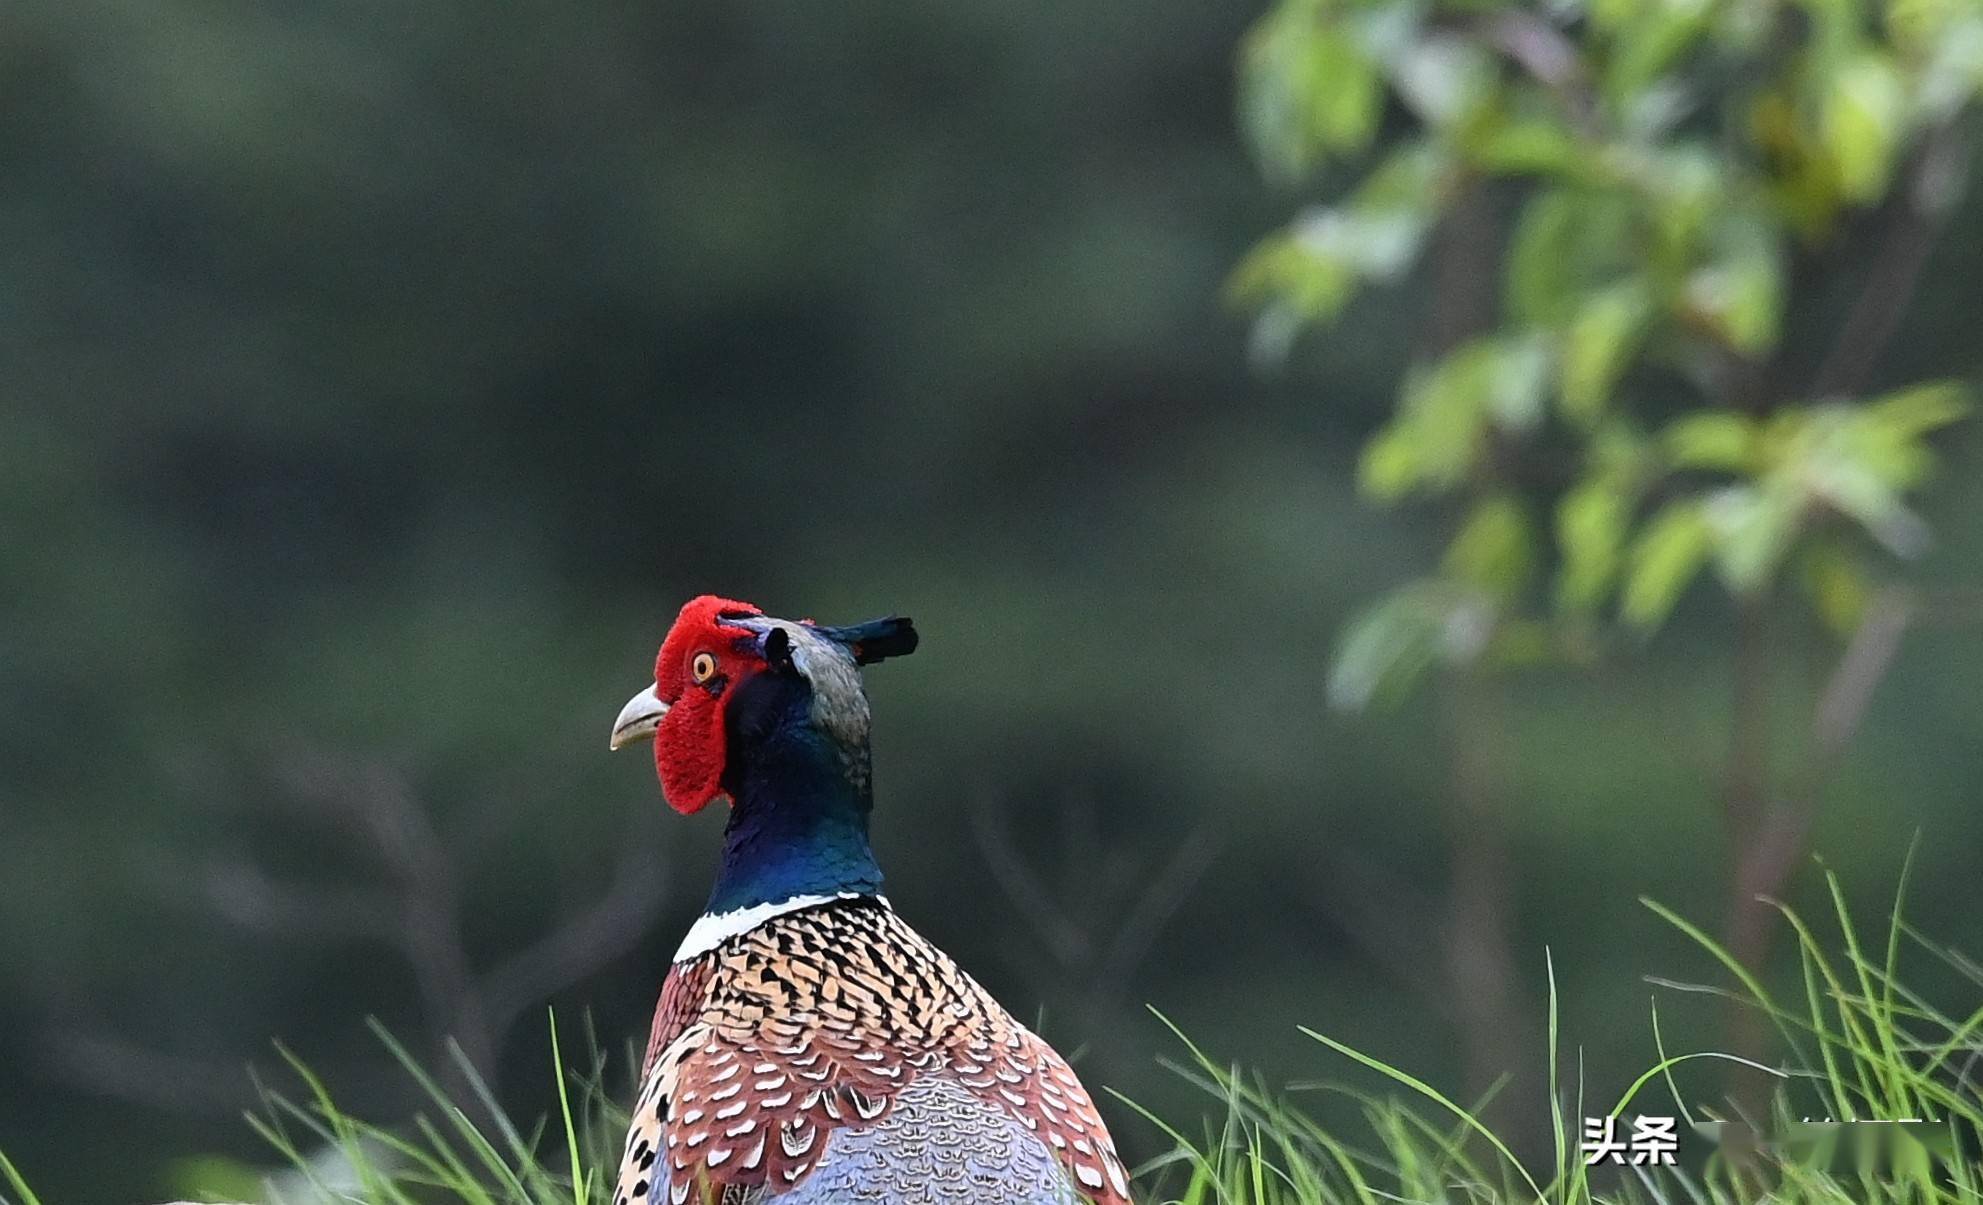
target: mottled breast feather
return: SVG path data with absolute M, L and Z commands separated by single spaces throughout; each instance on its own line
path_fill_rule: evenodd
M 935 1167 L 940 1181 L 911 1192 L 845 1193 L 844 1200 L 911 1203 L 968 1201 L 1129 1205 L 1127 1175 L 1090 1097 L 1059 1054 L 1012 1017 L 960 968 L 876 899 L 837 901 L 778 916 L 673 969 L 662 992 L 615 1201 L 748 1205 L 769 1199 L 812 1200 L 808 1179 L 843 1181 L 854 1158 L 898 1174 L 905 1166 Z M 1048 1196 L 1023 1187 L 1046 1166 L 1066 1181 Z M 974 1129 L 951 1167 L 941 1164 L 959 1125 Z M 987 1149 L 1010 1152 L 1011 1182 L 982 1156 Z

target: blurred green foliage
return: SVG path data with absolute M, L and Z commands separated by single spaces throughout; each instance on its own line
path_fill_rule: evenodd
M 1765 596 L 1792 566 L 1824 619 L 1849 635 L 1870 592 L 1868 549 L 1911 558 L 1926 546 L 1926 527 L 1906 502 L 1933 467 L 1927 438 L 1967 413 L 1962 387 L 1940 382 L 1873 397 L 1833 397 L 1845 384 L 1779 352 L 1791 264 L 1844 238 L 1854 211 L 1883 203 L 1936 216 L 1955 204 L 1947 134 L 1983 88 L 1983 8 L 1970 3 L 1870 3 L 1859 0 L 1517 4 L 1280 0 L 1247 38 L 1240 106 L 1254 154 L 1270 176 L 1295 182 L 1342 162 L 1356 173 L 1337 200 L 1309 206 L 1254 251 L 1233 278 L 1235 295 L 1258 310 L 1256 347 L 1277 357 L 1302 328 L 1331 323 L 1362 286 L 1400 279 L 1424 251 L 1432 231 L 1492 186 L 1514 215 L 1483 236 L 1503 243 L 1469 265 L 1501 272 L 1502 298 L 1448 346 L 1427 347 L 1402 383 L 1395 416 L 1364 445 L 1359 481 L 1377 502 L 1456 494 L 1468 500 L 1434 582 L 1411 584 L 1372 606 L 1346 633 L 1331 691 L 1346 706 L 1400 693 L 1437 662 L 1518 661 L 1588 649 L 1593 622 L 1611 613 L 1642 634 L 1660 627 L 1687 586 L 1710 566 L 1734 596 Z M 1381 132 L 1377 117 L 1394 97 L 1404 127 Z

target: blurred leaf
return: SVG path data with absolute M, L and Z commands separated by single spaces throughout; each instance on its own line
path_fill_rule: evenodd
M 1649 265 L 1664 274 L 1677 275 L 1685 271 L 1699 259 L 1716 217 L 1726 212 L 1731 202 L 1728 163 L 1715 149 L 1692 141 L 1659 146 L 1639 153 L 1634 162 L 1636 178 L 1651 202 L 1656 233 Z
M 1829 229 L 1840 204 L 1836 170 L 1832 158 L 1800 117 L 1800 110 L 1792 88 L 1786 84 L 1763 91 L 1750 107 L 1748 117 L 1749 135 L 1760 150 L 1765 168 L 1764 189 L 1778 211 L 1806 238 L 1818 238 Z
M 1279 300 L 1270 300 L 1259 310 L 1249 331 L 1248 358 L 1257 371 L 1270 372 L 1284 361 L 1301 333 L 1311 321 L 1296 307 Z
M 1414 426 L 1401 421 L 1394 421 L 1383 428 L 1366 444 L 1360 456 L 1358 478 L 1360 487 L 1364 493 L 1380 501 L 1392 501 L 1408 493 L 1426 477 L 1425 458 L 1419 452 Z
M 1699 106 L 1700 98 L 1695 89 L 1680 80 L 1669 78 L 1656 81 L 1631 96 L 1622 98 L 1617 123 L 1625 140 L 1636 144 L 1647 145 L 1659 143 Z
M 1926 383 L 1897 391 L 1872 400 L 1863 407 L 1864 419 L 1883 433 L 1895 439 L 1913 440 L 1967 417 L 1973 409 L 1968 390 L 1963 384 L 1947 381 Z
M 1382 101 L 1381 82 L 1374 67 L 1344 30 L 1324 30 L 1314 38 L 1309 55 L 1311 124 L 1317 143 L 1330 151 L 1355 151 L 1367 146 L 1375 132 Z
M 1632 243 L 1633 216 L 1630 205 L 1616 193 L 1566 188 L 1546 189 L 1526 204 L 1514 232 L 1507 261 L 1507 295 L 1513 321 L 1526 325 L 1556 327 L 1567 323 L 1579 308 L 1581 297 L 1630 268 L 1624 252 Z
M 1826 626 L 1839 638 L 1850 638 L 1857 630 L 1874 593 L 1862 564 L 1836 541 L 1821 541 L 1808 548 L 1800 558 L 1798 579 Z
M 1644 8 L 1644 0 L 1587 0 L 1589 14 L 1597 28 L 1607 33 L 1614 33 Z
M 1609 6 L 1608 21 L 1616 31 L 1603 80 L 1605 97 L 1614 110 L 1622 112 L 1682 56 L 1690 51 L 1708 28 L 1717 5 L 1709 0 L 1649 0 L 1637 3 L 1623 0 Z
M 1476 588 L 1504 605 L 1520 593 L 1527 582 L 1535 560 L 1534 542 L 1527 514 L 1518 499 L 1508 493 L 1496 493 L 1478 501 L 1445 553 L 1442 569 L 1446 576 Z
M 1568 282 L 1570 267 L 1564 247 L 1582 216 L 1581 196 L 1569 190 L 1548 190 L 1531 199 L 1523 209 L 1512 237 L 1507 268 L 1509 310 L 1517 321 L 1552 325 L 1569 310 Z
M 1442 491 L 1464 481 L 1478 453 L 1482 431 L 1483 391 L 1465 387 L 1473 383 L 1442 366 L 1408 372 L 1399 414 L 1366 448 L 1360 470 L 1360 485 L 1375 498 L 1388 501 L 1418 486 Z
M 1531 428 L 1541 419 L 1550 364 L 1547 343 L 1537 334 L 1525 333 L 1477 338 L 1459 346 L 1436 363 L 1409 371 L 1401 393 L 1398 414 L 1365 448 L 1360 468 L 1360 483 L 1365 492 L 1380 500 L 1392 500 L 1415 488 L 1449 489 L 1463 482 L 1477 461 L 1489 421 L 1515 431 Z
M 1419 254 L 1442 197 L 1441 179 L 1448 165 L 1444 156 L 1421 144 L 1409 144 L 1391 153 L 1341 206 L 1305 209 L 1283 230 L 1261 241 L 1234 272 L 1227 289 L 1234 302 L 1262 308 L 1255 339 L 1256 354 L 1278 359 L 1303 326 L 1334 320 L 1362 282 L 1391 280 L 1403 274 Z
M 1917 72 L 1916 103 L 1919 119 L 1929 123 L 1947 120 L 1976 97 L 1983 84 L 1983 12 L 1970 0 L 1916 0 L 1890 5 L 1889 27 L 1895 30 L 1896 41 L 1926 60 Z M 1910 33 L 1904 14 L 1930 8 L 1938 10 L 1936 20 L 1922 22 L 1919 29 Z
M 1393 66 L 1394 82 L 1405 103 L 1423 123 L 1436 130 L 1461 128 L 1479 116 L 1488 105 L 1498 77 L 1498 68 L 1488 51 L 1479 42 L 1453 34 L 1438 33 L 1423 36 L 1411 45 Z
M 1556 596 L 1559 607 L 1569 611 L 1588 611 L 1601 603 L 1616 578 L 1630 524 L 1633 502 L 1617 474 L 1602 474 L 1579 483 L 1558 502 L 1555 518 L 1555 533 L 1562 559 L 1556 583 Z
M 1768 584 L 1797 537 L 1804 507 L 1796 491 L 1777 479 L 1763 485 L 1738 485 L 1717 490 L 1703 503 L 1702 512 L 1712 536 L 1713 553 L 1720 576 L 1731 591 L 1739 595 L 1755 594 Z
M 1497 668 L 1522 668 L 1558 662 L 1564 659 L 1564 652 L 1553 625 L 1535 620 L 1504 620 L 1497 625 L 1481 657 L 1482 662 Z
M 1964 417 L 1970 408 L 1965 389 L 1952 383 L 1933 383 L 1907 389 L 1864 404 L 1828 404 L 1804 409 L 1804 424 L 1787 444 L 1786 458 L 1799 460 L 1798 469 L 1824 499 L 1869 523 L 1899 516 L 1899 495 L 1922 484 L 1936 461 L 1925 436 Z M 1902 543 L 1916 546 L 1925 541 L 1902 538 Z
M 1897 47 L 1915 56 L 1931 54 L 1937 43 L 1947 36 L 1962 19 L 1975 13 L 1975 7 L 1971 0 L 1888 0 L 1884 7 L 1885 26 Z
M 1471 161 L 1489 173 L 1556 176 L 1571 180 L 1588 179 L 1598 176 L 1592 156 L 1560 118 L 1542 116 L 1498 123 L 1470 138 L 1467 149 Z
M 1770 479 L 1781 489 L 1849 516 L 1896 556 L 1911 557 L 1924 551 L 1930 539 L 1926 523 L 1905 504 L 1903 494 L 1924 479 L 1933 461 L 1932 452 L 1916 434 L 1921 425 L 1938 426 L 1960 413 L 1960 397 L 1943 389 L 1933 388 L 1901 394 L 1894 409 L 1834 403 L 1787 411 L 1774 422 L 1770 442 L 1777 447 Z
M 1645 474 L 1659 470 L 1650 441 L 1628 421 L 1611 421 L 1600 426 L 1590 439 L 1587 448 L 1588 457 L 1595 470 L 1621 475 L 1621 479 L 1637 481 Z
M 1830 75 L 1822 109 L 1821 130 L 1826 149 L 1837 172 L 1841 193 L 1852 202 L 1867 203 L 1877 200 L 1884 190 L 1903 134 L 1905 91 L 1901 74 L 1887 55 L 1868 49 L 1850 58 Z
M 1240 123 L 1252 150 L 1266 174 L 1286 181 L 1300 178 L 1333 154 L 1359 151 L 1371 141 L 1381 109 L 1382 85 L 1375 66 L 1341 22 L 1324 18 L 1313 4 L 1282 3 L 1257 24 L 1242 46 L 1239 85 Z
M 1659 435 L 1667 461 L 1675 468 L 1740 473 L 1754 472 L 1759 466 L 1760 450 L 1756 423 L 1744 416 L 1722 412 L 1705 412 L 1685 416 L 1669 424 Z
M 1905 504 L 1899 489 L 1887 480 L 1872 463 L 1856 457 L 1840 456 L 1821 459 L 1804 465 L 1805 483 L 1813 496 L 1857 521 L 1866 532 L 1895 555 L 1908 559 L 1923 554 L 1931 541 L 1927 523 Z
M 1360 710 L 1376 703 L 1387 704 L 1401 701 L 1436 663 L 1467 664 L 1481 658 L 1497 630 L 1496 615 L 1477 592 L 1457 588 L 1449 581 L 1429 580 L 1409 584 L 1386 595 L 1346 624 L 1327 681 L 1330 705 L 1343 710 Z
M 1517 432 L 1533 429 L 1544 418 L 1546 393 L 1552 365 L 1551 350 L 1545 338 L 1537 332 L 1482 339 L 1455 354 L 1464 358 L 1469 374 L 1478 374 L 1489 414 L 1498 425 Z M 1464 382 L 1458 387 L 1469 387 L 1470 382 Z
M 1389 153 L 1356 189 L 1352 204 L 1362 211 L 1407 210 L 1427 214 L 1434 213 L 1443 202 L 1448 189 L 1446 181 L 1454 166 L 1448 152 L 1433 142 L 1407 139 Z
M 1652 518 L 1633 544 L 1621 602 L 1621 616 L 1629 624 L 1647 633 L 1662 625 L 1683 591 L 1706 563 L 1712 549 L 1712 535 L 1700 503 L 1690 498 L 1670 502 Z
M 1749 214 L 1725 218 L 1717 227 L 1715 258 L 1692 273 L 1685 286 L 1685 302 L 1692 318 L 1710 329 L 1724 345 L 1755 359 L 1772 351 L 1778 336 L 1782 305 L 1782 263 L 1774 240 L 1766 224 Z
M 1382 279 L 1394 277 L 1408 267 L 1422 240 L 1430 214 L 1403 207 L 1364 207 L 1352 209 L 1314 210 L 1303 216 L 1292 229 L 1292 237 L 1309 255 L 1347 266 L 1356 275 Z
M 1587 300 L 1568 328 L 1561 366 L 1561 399 L 1565 415 L 1581 425 L 1590 425 L 1602 412 L 1639 343 L 1651 313 L 1651 305 L 1643 285 L 1630 281 L 1609 288 Z
M 1330 705 L 1342 710 L 1361 710 L 1376 702 L 1394 702 L 1405 696 L 1438 660 L 1447 606 L 1424 584 L 1400 589 L 1374 603 L 1346 625 L 1327 680 Z
M 1263 240 L 1240 264 L 1228 285 L 1229 294 L 1236 303 L 1261 306 L 1264 312 L 1279 311 L 1273 320 L 1285 328 L 1288 342 L 1294 330 L 1311 323 L 1333 320 L 1353 293 L 1358 279 L 1353 267 L 1310 242 L 1285 232 Z

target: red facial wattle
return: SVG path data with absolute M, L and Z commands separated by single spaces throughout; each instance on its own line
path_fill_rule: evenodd
M 656 766 L 666 802 L 683 815 L 696 813 L 722 793 L 720 784 L 725 764 L 724 714 L 721 701 L 698 690 L 671 708 L 657 731 L 654 748 Z
M 685 815 L 695 813 L 719 797 L 726 759 L 725 701 L 741 678 L 763 667 L 756 655 L 738 650 L 739 637 L 748 637 L 748 631 L 722 621 L 726 617 L 763 614 L 759 607 L 706 594 L 686 603 L 663 643 L 655 667 L 655 694 L 670 706 L 654 735 L 655 760 L 665 798 L 671 807 Z M 703 682 L 696 682 L 693 666 L 700 653 L 714 657 L 715 671 Z

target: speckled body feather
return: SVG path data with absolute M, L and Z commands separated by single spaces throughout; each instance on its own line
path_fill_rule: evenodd
M 1128 1205 L 1127 1176 L 1091 1100 L 1064 1060 L 878 898 L 828 902 L 774 917 L 671 969 L 656 1016 L 615 1201 L 723 1205 L 860 1205 L 1075 1205 Z

